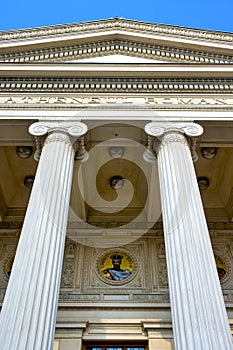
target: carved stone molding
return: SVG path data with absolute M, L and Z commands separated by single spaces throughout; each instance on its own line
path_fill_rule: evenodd
M 1 184 L 0 187 L 0 221 L 2 221 L 3 220 L 7 210 L 7 206 L 4 194 L 2 188 Z
M 183 93 L 190 92 L 196 93 L 209 91 L 222 94 L 227 93 L 229 94 L 233 92 L 233 79 L 188 79 L 172 78 L 168 79 L 150 78 L 87 78 L 60 78 L 12 77 L 0 77 L 0 91 L 4 92 L 41 92 L 46 90 L 46 92 L 63 92 L 80 93 L 84 92 L 93 93 L 104 92 L 115 93 L 140 92 L 146 92 L 150 93 L 159 92 L 172 92 L 176 93 L 179 92 Z M 219 104 L 224 104 L 224 100 L 219 99 Z
M 17 63 L 28 62 L 51 62 L 68 61 L 116 54 L 164 61 L 171 62 L 182 62 L 212 64 L 233 63 L 233 56 L 213 54 L 207 52 L 183 49 L 144 43 L 134 41 L 116 40 L 112 40 L 110 41 L 104 41 L 92 42 L 76 45 L 61 47 L 54 47 L 45 49 L 25 51 L 24 52 L 1 54 L 0 57 L 0 62 L 13 62 Z
M 179 136 L 179 134 L 184 134 L 191 137 L 195 137 L 201 135 L 203 132 L 203 127 L 196 123 L 185 123 L 179 122 L 175 123 L 165 122 L 150 122 L 152 123 L 148 123 L 145 127 L 145 130 L 147 134 L 158 138 L 164 135 L 164 136 L 168 135 L 167 139 L 166 137 L 167 142 L 172 141 L 174 141 L 172 135 L 174 134 L 175 141 L 180 142 L 181 140 Z
M 87 127 L 84 123 L 78 122 L 36 122 L 29 127 L 29 132 L 34 136 L 43 136 L 49 133 L 49 134 L 58 133 L 68 134 L 70 136 L 78 137 L 86 133 L 87 131 Z
M 227 231 L 227 235 L 233 236 L 233 222 L 208 222 L 208 227 L 211 231 L 210 230 L 210 235 L 214 236 L 217 235 L 222 235 L 222 230 Z M 220 230 L 220 232 L 212 231 L 214 230 Z
M 76 139 L 76 147 L 75 160 L 86 161 L 87 161 L 89 157 L 89 153 L 87 151 L 85 147 L 85 142 L 84 135 L 83 135 L 79 137 L 77 141 Z
M 78 245 L 68 239 L 67 238 L 65 249 L 63 262 L 63 266 L 61 280 L 61 284 L 60 288 L 63 289 L 72 289 L 74 286 L 75 281 L 76 261 L 77 249 Z
M 73 257 L 69 257 L 71 258 L 66 257 L 63 262 L 63 268 L 61 280 L 61 284 L 60 288 L 73 288 L 74 286 L 75 268 L 75 258 Z
M 159 24 L 156 24 L 145 22 L 134 21 L 121 18 L 111 18 L 106 20 L 94 21 L 83 23 L 70 24 L 66 25 L 48 26 L 44 28 L 27 29 L 3 32 L 0 36 L 0 40 L 12 40 L 14 39 L 19 40 L 33 38 L 40 38 L 52 36 L 60 36 L 66 34 L 74 34 L 86 32 L 98 32 L 115 29 L 116 30 L 124 29 L 142 32 L 146 34 L 156 34 L 173 36 L 177 36 L 185 38 L 191 38 L 220 41 L 221 42 L 232 42 L 233 36 L 231 33 L 217 32 L 206 30 L 202 30 L 186 28 L 182 28 Z
M 146 161 L 150 162 L 154 159 L 152 156 L 156 157 L 156 152 L 162 144 L 163 145 L 173 142 L 177 142 L 182 143 L 186 145 L 189 143 L 190 149 L 192 156 L 193 161 L 197 161 L 198 157 L 196 150 L 197 137 L 203 133 L 203 127 L 196 123 L 183 123 L 179 122 L 175 123 L 165 122 L 150 122 L 145 127 L 145 132 L 151 137 L 157 138 L 158 142 L 152 146 L 148 144 L 149 148 L 145 151 L 143 156 Z M 187 140 L 183 135 L 189 136 Z M 157 145 L 156 150 L 155 145 Z
M 86 124 L 79 122 L 37 122 L 32 124 L 29 128 L 29 133 L 35 137 L 36 143 L 36 151 L 34 157 L 37 161 L 39 159 L 42 148 L 42 142 L 44 141 L 44 136 L 48 134 L 48 135 L 45 141 L 46 144 L 52 142 L 58 141 L 68 143 L 72 143 L 76 147 L 75 141 L 79 137 L 83 135 L 87 132 L 87 128 Z M 43 137 L 41 140 L 40 137 Z
M 165 251 L 165 247 L 164 243 L 158 242 L 157 245 L 157 250 L 158 268 L 158 279 L 159 287 L 167 289 L 168 287 L 168 282 L 167 269 L 166 256 Z
M 233 222 L 207 222 L 210 231 L 210 235 L 214 237 L 217 236 L 221 236 L 224 234 L 231 237 L 233 236 Z M 136 225 L 139 230 L 147 228 L 149 233 L 149 239 L 152 234 L 159 236 L 163 236 L 162 230 L 163 226 L 162 222 L 156 222 L 151 229 L 150 223 L 141 222 L 137 222 Z M 22 226 L 22 221 L 11 221 L 9 222 L 5 221 L 0 223 L 0 230 L 11 230 L 15 229 L 20 230 Z M 75 222 L 70 221 L 68 224 L 68 235 L 70 230 L 71 234 L 73 229 L 77 229 L 88 230 L 87 224 L 84 222 Z M 89 222 L 89 224 L 98 227 L 104 227 L 108 228 L 110 223 L 95 223 Z M 112 227 L 123 226 L 126 222 L 111 222 Z M 1 231 L 0 234 L 1 236 Z

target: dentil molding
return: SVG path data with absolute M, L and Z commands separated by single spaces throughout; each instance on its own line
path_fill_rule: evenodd
M 6 93 L 7 92 L 13 93 L 18 92 L 45 92 L 78 93 L 116 93 L 120 94 L 125 93 L 139 93 L 143 92 L 147 93 L 164 92 L 173 93 L 185 93 L 190 92 L 199 94 L 204 92 L 224 94 L 224 93 L 231 94 L 233 91 L 233 79 L 197 79 L 195 78 L 191 79 L 179 78 L 175 79 L 171 78 L 160 79 L 156 78 L 61 78 L 49 78 L 41 77 L 37 78 L 33 77 L 0 77 L 0 92 Z
M 232 63 L 233 61 L 233 56 L 224 54 L 215 54 L 207 52 L 180 48 L 143 43 L 135 41 L 119 40 L 99 41 L 86 43 L 75 45 L 71 45 L 60 47 L 43 48 L 35 50 L 30 50 L 17 52 L 0 54 L 0 62 L 14 62 L 18 63 L 27 62 L 27 63 L 34 62 L 53 62 L 79 60 L 80 59 L 104 56 L 109 55 L 123 55 L 157 60 L 171 62 L 169 63 L 176 62 L 180 63 L 184 62 L 189 63 L 215 64 Z

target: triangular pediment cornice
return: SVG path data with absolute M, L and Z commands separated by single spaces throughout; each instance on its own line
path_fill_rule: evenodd
M 133 57 L 137 57 L 157 61 L 175 63 L 204 63 L 208 64 L 233 63 L 233 55 L 219 54 L 197 50 L 193 50 L 177 47 L 148 43 L 144 43 L 140 41 L 134 41 L 118 39 L 111 40 L 100 40 L 92 42 L 83 42 L 71 45 L 52 47 L 44 47 L 37 49 L 25 50 L 5 53 L 1 53 L 0 49 L 0 62 L 14 62 L 18 63 L 43 62 L 68 62 L 77 61 L 87 58 L 91 58 L 112 55 L 123 55 Z
M 139 32 L 143 33 L 144 35 L 149 34 L 158 34 L 168 36 L 181 37 L 193 39 L 207 40 L 232 43 L 233 39 L 233 34 L 206 30 L 201 30 L 167 25 L 150 23 L 124 19 L 122 18 L 110 18 L 110 19 L 63 25 L 59 25 L 28 29 L 16 30 L 0 32 L 0 40 L 17 40 L 32 39 L 55 36 L 60 36 L 79 33 L 91 33 L 109 30 L 123 30 Z
M 233 63 L 233 34 L 184 28 L 129 20 L 118 18 L 82 23 L 38 28 L 4 32 L 0 33 L 0 62 L 14 62 L 18 63 L 29 62 L 63 62 L 65 61 L 76 62 L 80 59 L 91 58 L 112 55 L 121 55 L 141 58 L 170 63 L 205 63 L 210 64 L 229 63 Z

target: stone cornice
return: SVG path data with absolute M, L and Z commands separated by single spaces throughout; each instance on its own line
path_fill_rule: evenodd
M 216 64 L 229 63 L 233 63 L 233 56 L 230 55 L 210 53 L 199 50 L 191 50 L 183 48 L 177 48 L 133 41 L 115 39 L 106 41 L 106 40 L 84 43 L 76 45 L 72 45 L 57 47 L 44 48 L 17 52 L 0 54 L 0 62 L 14 62 L 19 63 L 28 62 L 61 62 L 109 55 L 118 54 L 149 59 L 159 60 L 167 62 L 188 63 Z
M 216 93 L 221 94 L 225 93 L 230 94 L 233 92 L 233 79 L 184 79 L 178 78 L 180 79 L 135 78 L 65 78 L 23 77 L 0 77 L 0 92 L 4 93 L 9 92 L 14 93 L 29 92 L 27 93 L 38 92 L 42 92 L 51 93 L 55 92 L 66 93 L 116 93 L 120 94 L 127 93 L 153 93 L 157 92 L 164 93 L 184 93 L 188 92 L 197 93 Z
M 216 41 L 230 43 L 233 39 L 233 34 L 229 33 L 219 32 L 178 27 L 166 25 L 143 22 L 136 21 L 119 18 L 112 18 L 104 20 L 64 25 L 60 25 L 36 28 L 32 29 L 27 29 L 8 31 L 0 33 L 0 40 L 4 41 L 7 40 L 20 40 L 25 39 L 49 37 L 80 33 L 101 32 L 101 31 L 122 29 L 129 30 L 136 32 L 142 32 L 145 34 L 155 34 L 171 36 L 177 36 L 189 39 L 194 39 Z
M 130 78 L 147 79 L 153 77 L 161 79 L 179 79 L 183 78 L 188 79 L 229 79 L 233 78 L 233 64 L 213 64 L 209 65 L 203 64 L 182 64 L 172 63 L 174 64 L 160 63 L 153 64 L 143 63 L 134 64 L 126 63 L 119 64 L 99 63 L 53 63 L 49 64 L 45 63 L 0 63 L 0 76 L 7 77 L 54 77 L 58 78 L 70 77 L 75 78 L 79 77 L 86 78 L 90 77 L 94 78 L 98 77 L 103 79 L 107 77 L 112 78 L 120 78 L 125 79 Z

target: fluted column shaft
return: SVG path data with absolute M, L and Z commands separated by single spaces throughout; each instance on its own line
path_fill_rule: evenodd
M 199 125 L 192 123 L 191 125 L 179 124 L 167 126 L 152 122 L 146 126 L 145 130 L 149 135 L 156 136 L 160 141 L 157 152 L 164 229 L 170 298 L 175 346 L 175 350 L 232 350 L 232 340 L 229 325 L 210 240 L 195 172 L 189 147 L 184 134 L 191 136 L 200 135 L 202 131 Z
M 53 348 L 53 341 L 56 319 L 57 307 L 64 250 L 69 203 L 74 157 L 73 143 L 75 139 L 86 132 L 86 126 L 80 122 L 73 125 L 47 123 L 35 123 L 30 128 L 30 132 L 34 135 L 44 135 L 48 132 L 39 163 L 29 203 L 15 258 L 0 317 L 0 350 L 48 350 Z

